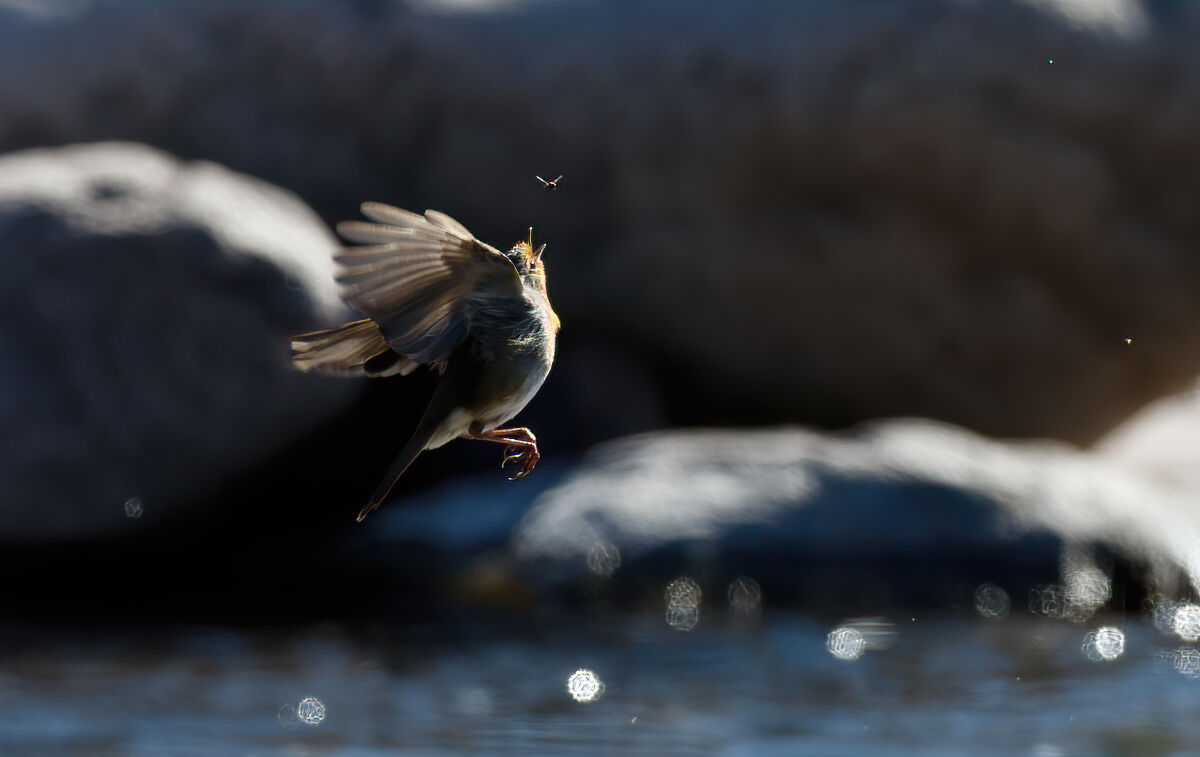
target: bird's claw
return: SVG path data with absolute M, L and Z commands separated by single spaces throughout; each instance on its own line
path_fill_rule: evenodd
M 536 445 L 525 447 L 519 447 L 514 445 L 505 448 L 505 454 L 501 464 L 502 469 L 511 463 L 520 463 L 522 467 L 507 479 L 511 481 L 522 479 L 535 469 L 540 456 Z

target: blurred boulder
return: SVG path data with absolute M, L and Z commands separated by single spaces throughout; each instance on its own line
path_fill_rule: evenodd
M 483 480 L 454 483 L 381 511 L 371 530 L 354 534 L 345 554 L 390 570 L 392 578 L 417 591 L 464 589 L 474 601 L 535 597 L 579 600 L 656 601 L 667 581 L 686 574 L 720 602 L 727 586 L 745 576 L 779 604 L 862 612 L 891 606 L 971 606 L 977 586 L 998 585 L 1022 605 L 1030 591 L 1078 593 L 1089 582 L 1091 594 L 1071 600 L 1087 615 L 1110 598 L 1115 576 L 1138 578 L 1123 585 L 1127 602 L 1145 591 L 1188 590 L 1200 575 L 1200 517 L 1193 508 L 1196 490 L 1170 486 L 1106 458 L 1052 442 L 1013 443 L 987 439 L 966 430 L 926 421 L 901 419 L 870 424 L 847 434 L 832 435 L 800 429 L 675 431 L 638 436 L 603 445 L 575 464 L 507 489 Z
M 54 4 L 57 12 L 0 14 L 0 149 L 102 138 L 134 139 L 243 170 L 296 191 L 330 222 L 352 217 L 364 198 L 447 210 L 492 243 L 507 244 L 532 224 L 550 244 L 551 293 L 563 316 L 564 359 L 572 342 L 620 352 L 617 382 L 637 376 L 639 399 L 615 425 L 587 421 L 607 417 L 609 364 L 602 360 L 563 361 L 528 420 L 573 418 L 575 445 L 658 425 L 798 422 L 834 426 L 895 415 L 935 417 L 993 435 L 1093 441 L 1147 401 L 1179 389 L 1200 371 L 1200 261 L 1196 254 L 1200 112 L 1200 15 L 1195 4 L 1162 2 L 898 3 L 534 3 L 493 13 L 435 13 L 440 3 L 192 0 L 161 5 L 100 0 Z M 557 191 L 546 190 L 532 177 L 561 175 Z
M 1200 381 L 1189 391 L 1160 399 L 1144 408 L 1104 437 L 1092 447 L 1092 453 L 1125 469 L 1135 470 L 1165 486 L 1178 487 L 1187 491 L 1200 492 Z
M 1178 551 L 1170 530 L 1179 527 L 1200 536 L 1200 518 L 1177 519 L 1187 513 L 1186 498 L 1058 443 L 1009 443 L 990 440 L 959 428 L 918 420 L 895 420 L 871 424 L 846 435 L 829 435 L 798 429 L 674 432 L 635 437 L 598 448 L 573 476 L 538 500 L 514 532 L 514 552 L 543 582 L 556 573 L 561 581 L 574 582 L 587 575 L 590 555 L 600 543 L 617 550 L 636 575 L 640 566 L 658 570 L 747 573 L 787 595 L 834 597 L 879 589 L 905 599 L 951 598 L 952 590 L 987 581 L 1024 585 L 1053 580 L 1063 545 L 1102 544 L 1143 561 L 1152 547 L 1182 568 L 1189 555 Z M 1144 522 L 1132 528 L 1125 521 L 1144 515 Z
M 168 521 L 276 453 L 347 404 L 357 390 L 355 384 L 315 379 L 290 368 L 288 335 L 343 316 L 332 277 L 334 239 L 318 217 L 288 192 L 207 162 L 183 162 L 154 148 L 128 143 L 101 143 L 0 155 L 0 429 L 0 539 L 10 544 L 112 535 Z

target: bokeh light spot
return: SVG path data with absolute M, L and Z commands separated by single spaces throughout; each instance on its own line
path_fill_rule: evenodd
M 702 598 L 702 592 L 698 584 L 687 576 L 675 579 L 668 584 L 665 593 L 665 601 L 669 605 L 695 607 L 699 606 Z
M 761 615 L 762 609 L 762 591 L 760 585 L 752 578 L 743 576 L 735 579 L 730 583 L 727 593 L 730 609 L 735 621 L 744 622 L 758 619 Z
M 1172 600 L 1159 596 L 1153 596 L 1147 599 L 1147 606 L 1153 626 L 1163 634 L 1174 634 L 1174 614 L 1179 605 Z
M 699 620 L 700 612 L 698 607 L 675 606 L 673 607 L 668 607 L 665 614 L 665 621 L 673 629 L 686 632 L 691 630 L 695 627 Z
M 1125 651 L 1125 637 L 1123 632 L 1116 628 L 1109 626 L 1090 631 L 1085 636 L 1081 649 L 1088 658 L 1094 661 L 1112 661 L 1118 659 Z
M 860 618 L 846 621 L 843 626 L 854 630 L 860 634 L 864 642 L 864 650 L 869 651 L 878 651 L 890 648 L 894 643 L 896 636 L 895 627 L 893 623 L 883 618 Z
M 567 691 L 576 702 L 589 703 L 596 701 L 604 694 L 605 684 L 598 678 L 594 672 L 588 669 L 580 668 L 573 673 L 567 680 Z
M 299 727 L 300 721 L 295 706 L 288 704 L 284 704 L 279 710 L 277 718 L 282 727 L 289 730 Z
M 1034 614 L 1057 618 L 1065 617 L 1067 611 L 1067 605 L 1065 595 L 1061 588 L 1056 585 L 1047 585 L 1033 589 L 1030 593 L 1029 608 Z
M 698 584 L 690 578 L 685 576 L 671 581 L 666 588 L 664 595 L 666 605 L 665 618 L 668 625 L 676 630 L 689 631 L 697 624 L 700 616 L 700 606 L 702 598 L 702 592 Z
M 325 719 L 326 713 L 326 706 L 315 697 L 310 696 L 302 699 L 297 708 L 297 715 L 300 721 L 310 726 L 314 726 L 318 725 Z
M 1171 658 L 1171 662 L 1173 667 L 1179 674 L 1189 678 L 1200 678 L 1200 651 L 1191 647 L 1181 647 L 1173 651 Z
M 1083 623 L 1111 598 L 1112 582 L 1108 574 L 1096 565 L 1094 558 L 1089 551 L 1075 547 L 1065 550 L 1062 560 L 1063 581 L 1061 585 L 1047 585 L 1036 588 L 1030 593 L 1029 608 L 1031 612 L 1048 617 L 1065 619 Z
M 860 658 L 866 649 L 866 641 L 862 633 L 852 626 L 839 626 L 830 631 L 826 639 L 826 648 L 834 657 L 840 660 L 852 661 Z
M 599 577 L 606 578 L 611 577 L 620 566 L 621 562 L 620 552 L 616 545 L 606 540 L 598 540 L 590 546 L 587 556 L 587 564 L 590 572 Z
M 997 584 L 985 583 L 976 588 L 974 595 L 974 605 L 980 616 L 987 618 L 998 619 L 1006 617 L 1009 612 L 1011 603 L 1008 593 Z
M 140 518 L 144 510 L 143 501 L 138 497 L 131 497 L 124 502 L 124 511 L 126 516 L 130 518 Z
M 1090 615 L 1107 602 L 1111 596 L 1111 580 L 1107 574 L 1093 564 L 1081 562 L 1070 566 L 1066 573 L 1064 589 L 1069 611 L 1076 615 Z
M 1172 618 L 1172 629 L 1175 634 L 1185 641 L 1195 641 L 1200 638 L 1200 606 L 1193 604 L 1181 604 L 1175 608 Z
M 485 689 L 478 687 L 465 687 L 457 691 L 456 696 L 457 709 L 463 714 L 476 717 L 488 716 L 493 710 L 492 695 Z

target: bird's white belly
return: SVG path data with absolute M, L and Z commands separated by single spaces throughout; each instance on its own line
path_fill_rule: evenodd
M 539 390 L 549 371 L 551 365 L 547 364 L 544 369 L 531 372 L 516 392 L 500 401 L 473 413 L 468 408 L 460 407 L 451 411 L 427 443 L 425 449 L 435 449 L 454 439 L 468 434 L 472 425 L 478 422 L 484 430 L 492 430 L 514 417 L 529 403 Z
M 473 415 L 465 408 L 460 407 L 453 410 L 440 425 L 424 447 L 425 450 L 435 449 L 454 439 L 467 434 L 474 419 Z
M 518 391 L 498 403 L 489 407 L 483 412 L 478 415 L 486 431 L 495 428 L 514 417 L 523 410 L 539 390 L 549 371 L 548 363 L 543 369 L 532 372 L 527 376 Z

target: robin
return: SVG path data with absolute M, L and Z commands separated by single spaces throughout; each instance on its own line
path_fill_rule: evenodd
M 357 518 L 359 522 L 381 504 L 401 475 L 422 451 L 437 448 L 458 437 L 505 444 L 501 466 L 518 465 L 510 481 L 529 475 L 540 458 L 535 436 L 527 427 L 501 427 L 523 409 L 539 389 L 552 366 L 560 320 L 549 303 L 543 255 L 546 245 L 533 249 L 532 233 L 505 253 L 475 238 L 465 227 L 444 213 L 428 209 L 423 215 L 378 203 L 364 203 L 360 209 L 371 222 L 351 221 L 338 224 L 339 235 L 362 246 L 347 247 L 335 255 L 342 298 L 367 317 L 338 327 L 295 336 L 291 343 L 293 361 L 300 370 L 343 376 L 382 377 L 407 374 L 425 365 L 442 375 L 418 426 Z

